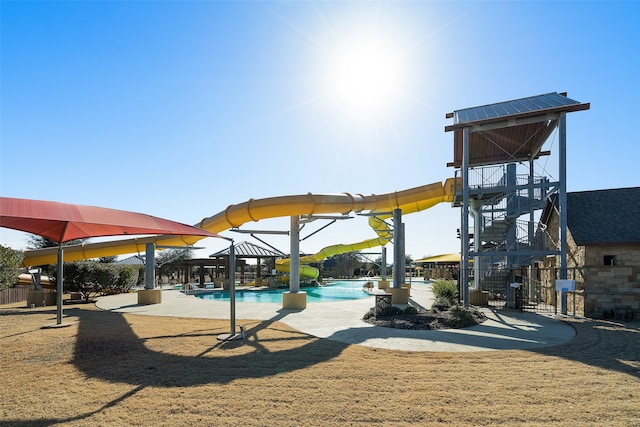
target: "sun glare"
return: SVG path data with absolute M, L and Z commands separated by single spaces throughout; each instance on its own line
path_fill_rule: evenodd
M 404 65 L 398 51 L 385 41 L 369 38 L 365 40 L 356 40 L 343 44 L 331 51 L 326 66 L 326 92 L 335 106 L 343 113 L 352 118 L 367 119 L 373 119 L 389 110 L 402 94 L 404 80 L 403 75 Z

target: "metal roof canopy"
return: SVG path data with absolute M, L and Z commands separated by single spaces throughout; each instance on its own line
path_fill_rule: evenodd
M 270 250 L 249 242 L 244 241 L 234 245 L 235 251 L 235 256 L 238 258 L 266 258 L 270 257 L 277 258 L 284 256 L 285 254 L 281 252 L 280 253 Z M 230 248 L 226 248 L 208 256 L 211 258 L 223 256 L 228 256 L 230 252 Z
M 557 125 L 562 113 L 585 110 L 590 108 L 590 103 L 581 103 L 567 97 L 565 93 L 554 92 L 546 94 L 458 110 L 447 114 L 446 118 L 454 118 L 454 124 L 445 127 L 445 132 L 454 131 L 454 161 L 446 165 L 461 168 L 463 153 L 463 128 L 469 128 L 469 166 L 476 166 L 512 162 L 527 161 L 550 153 L 540 151 L 542 147 Z

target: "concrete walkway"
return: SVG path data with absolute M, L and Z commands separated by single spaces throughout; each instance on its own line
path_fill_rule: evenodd
M 236 302 L 236 324 L 238 328 L 245 320 L 267 320 L 283 322 L 296 329 L 311 335 L 340 342 L 393 350 L 414 351 L 449 352 L 489 351 L 515 349 L 532 349 L 557 345 L 567 342 L 575 336 L 575 331 L 571 326 L 553 317 L 531 313 L 483 310 L 489 319 L 481 324 L 470 328 L 441 330 L 408 330 L 376 327 L 363 321 L 362 317 L 374 304 L 374 298 L 337 302 L 309 303 L 304 311 L 284 310 L 281 304 Z M 164 316 L 195 318 L 230 319 L 230 303 L 206 300 L 174 290 L 164 290 L 162 294 L 162 303 L 151 305 L 137 305 L 137 294 L 123 294 L 98 298 L 97 306 L 101 309 L 123 313 Z M 433 298 L 428 284 L 414 284 L 411 291 L 412 299 L 415 303 L 427 308 L 431 306 Z

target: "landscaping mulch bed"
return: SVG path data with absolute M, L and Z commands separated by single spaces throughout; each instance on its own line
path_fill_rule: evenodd
M 470 311 L 473 321 L 463 325 L 459 325 L 455 320 L 453 315 L 448 311 L 427 311 L 414 314 L 410 314 L 380 315 L 366 319 L 365 322 L 376 326 L 399 329 L 422 330 L 452 329 L 473 326 L 482 323 L 486 318 L 482 313 L 475 311 Z

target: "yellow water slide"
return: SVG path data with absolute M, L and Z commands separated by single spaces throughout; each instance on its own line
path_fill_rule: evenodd
M 239 227 L 248 222 L 279 217 L 287 217 L 299 215 L 344 214 L 366 212 L 370 213 L 387 212 L 399 207 L 406 214 L 422 211 L 442 202 L 452 201 L 454 192 L 454 178 L 446 180 L 444 185 L 440 182 L 386 194 L 372 195 L 351 194 L 347 193 L 328 195 L 311 194 L 284 196 L 249 200 L 243 203 L 228 206 L 225 210 L 205 219 L 194 225 L 213 233 L 220 233 L 231 228 Z M 64 246 L 64 261 L 71 261 L 134 253 L 145 253 L 147 242 L 163 246 L 181 246 L 192 245 L 204 237 L 198 236 L 152 236 L 68 246 Z M 365 249 L 386 244 L 391 238 L 391 232 L 384 221 L 388 216 L 371 216 L 369 223 L 378 234 L 377 238 L 349 245 L 335 245 L 327 247 L 314 255 L 301 258 L 301 262 L 315 262 L 336 254 Z M 23 265 L 28 266 L 52 264 L 57 262 L 57 248 L 42 249 L 25 251 Z M 301 277 L 316 277 L 317 273 L 302 266 Z

